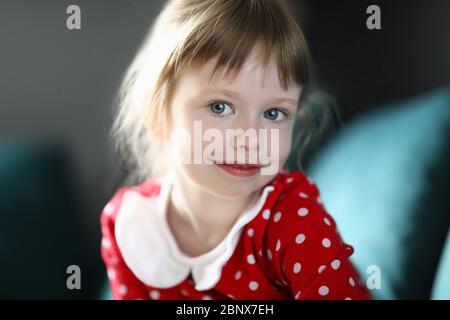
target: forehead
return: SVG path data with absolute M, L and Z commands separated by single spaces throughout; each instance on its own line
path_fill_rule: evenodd
M 213 77 L 212 75 L 218 59 L 218 55 L 202 65 L 189 67 L 181 78 L 193 85 L 215 88 L 233 88 L 243 90 L 243 89 L 253 91 L 262 90 L 267 93 L 276 92 L 282 92 L 289 95 L 294 96 L 298 95 L 300 91 L 300 85 L 295 85 L 290 87 L 285 91 L 280 82 L 276 60 L 272 57 L 267 64 L 262 63 L 262 58 L 253 51 L 251 55 L 245 60 L 242 66 L 239 70 L 229 70 L 225 67 L 219 68 Z

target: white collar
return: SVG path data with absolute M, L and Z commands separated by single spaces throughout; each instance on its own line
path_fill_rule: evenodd
M 194 257 L 190 257 L 181 252 L 167 222 L 166 215 L 170 192 L 173 181 L 173 174 L 168 174 L 160 179 L 161 188 L 158 196 L 147 196 L 134 189 L 127 190 L 123 196 L 121 206 L 115 222 L 115 235 L 118 246 L 127 265 L 137 278 L 148 286 L 163 288 L 173 287 L 181 282 L 192 272 L 196 290 L 208 290 L 214 287 L 220 278 L 222 267 L 233 253 L 245 225 L 257 216 L 264 205 L 269 193 L 275 189 L 272 185 L 265 186 L 258 200 L 239 217 L 226 237 L 216 247 L 204 254 Z

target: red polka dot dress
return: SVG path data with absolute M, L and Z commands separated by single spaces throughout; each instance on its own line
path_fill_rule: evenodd
M 101 217 L 102 235 L 101 254 L 107 269 L 114 299 L 220 299 L 257 299 L 266 300 L 289 299 L 370 299 L 369 293 L 349 259 L 353 251 L 353 247 L 343 242 L 333 219 L 326 211 L 321 201 L 318 188 L 304 173 L 283 171 L 262 189 L 258 201 L 241 214 L 224 240 L 207 253 L 194 257 L 187 256 L 179 249 L 167 223 L 166 212 L 172 181 L 171 175 L 150 180 L 136 186 L 119 189 L 103 210 Z

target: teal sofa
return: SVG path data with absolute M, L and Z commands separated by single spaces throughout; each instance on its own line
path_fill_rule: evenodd
M 70 151 L 65 143 L 42 141 L 23 139 L 16 138 L 0 141 L 0 276 L 1 280 L 0 291 L 0 299 L 96 299 L 103 282 L 103 273 L 97 252 L 93 252 L 93 243 L 99 243 L 99 235 L 89 234 L 82 221 L 88 211 L 97 214 L 92 208 L 87 208 L 81 199 L 82 192 L 77 185 L 73 168 L 70 161 Z M 66 285 L 72 273 L 69 267 L 75 264 L 81 272 L 80 289 Z
M 308 169 L 309 174 L 319 187 L 327 210 L 333 215 L 344 239 L 355 247 L 355 253 L 352 259 L 361 274 L 370 282 L 374 270 L 379 271 L 380 285 L 372 286 L 370 292 L 375 299 L 450 299 L 450 208 L 449 193 L 450 187 L 450 88 L 442 88 L 412 99 L 388 105 L 361 116 L 342 128 L 314 159 Z

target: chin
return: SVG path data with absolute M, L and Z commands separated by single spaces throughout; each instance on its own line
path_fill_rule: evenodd
M 209 191 L 222 198 L 231 199 L 237 199 L 249 196 L 258 191 L 274 178 L 274 176 L 258 175 L 247 177 L 237 177 L 218 171 L 222 169 L 214 168 L 214 174 L 208 175 L 210 178 L 204 181 Z
M 246 177 L 236 176 L 225 171 L 215 165 L 196 165 L 185 167 L 183 171 L 187 177 L 193 182 L 208 192 L 220 198 L 227 199 L 238 199 L 249 196 L 258 191 L 273 179 L 277 175 L 261 175 L 259 174 Z

